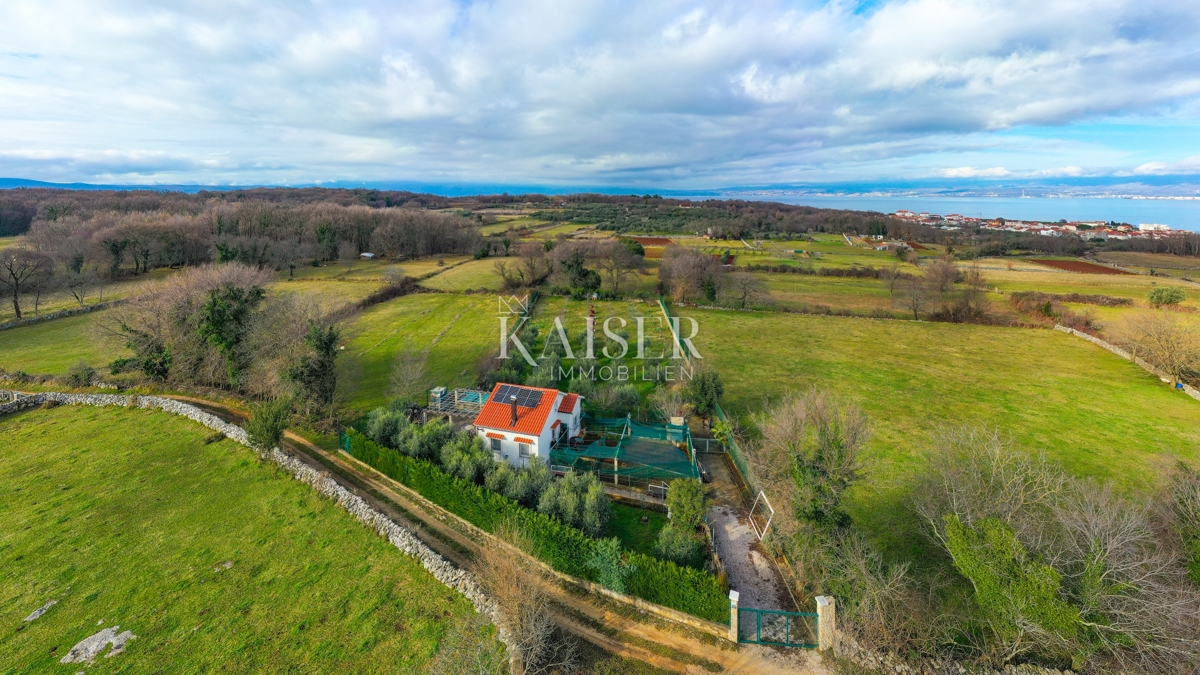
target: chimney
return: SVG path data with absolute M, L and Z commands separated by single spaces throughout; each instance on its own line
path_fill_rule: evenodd
M 511 408 L 511 426 L 515 428 L 517 421 L 518 416 L 517 401 L 517 396 L 511 394 L 510 398 Z

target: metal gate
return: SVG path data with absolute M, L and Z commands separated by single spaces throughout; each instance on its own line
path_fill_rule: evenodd
M 738 642 L 743 643 L 772 645 L 816 649 L 818 644 L 817 613 L 745 608 L 738 607 Z

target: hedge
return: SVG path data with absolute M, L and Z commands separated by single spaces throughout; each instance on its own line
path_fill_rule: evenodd
M 510 519 L 516 521 L 534 544 L 536 556 L 559 572 L 594 581 L 595 573 L 587 566 L 596 542 L 579 530 L 471 482 L 449 475 L 430 462 L 410 457 L 372 441 L 356 430 L 348 429 L 342 437 L 342 449 L 391 478 L 413 489 L 427 499 L 486 531 L 493 532 L 498 523 Z M 711 574 L 627 550 L 623 556 L 633 569 L 625 581 L 627 592 L 652 602 L 726 625 L 729 621 L 729 603 L 721 583 Z

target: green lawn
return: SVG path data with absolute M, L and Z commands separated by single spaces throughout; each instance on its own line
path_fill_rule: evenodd
M 441 385 L 456 387 L 470 386 L 474 383 L 476 362 L 484 354 L 499 347 L 499 328 L 496 297 L 489 295 L 428 294 L 410 295 L 377 305 L 364 312 L 346 328 L 346 348 L 339 360 L 340 388 L 345 391 L 344 405 L 363 412 L 386 402 L 393 359 L 402 349 L 429 350 L 425 388 Z
M 422 286 L 439 290 L 450 291 L 485 290 L 499 290 L 501 286 L 501 279 L 495 268 L 497 259 L 487 258 L 470 261 L 439 273 L 421 282 Z M 518 263 L 516 258 L 508 258 L 507 262 L 511 265 Z
M 100 335 L 94 324 L 104 315 L 101 311 L 0 331 L 0 368 L 10 371 L 23 371 L 33 374 L 64 374 L 81 359 L 99 370 L 113 359 L 131 354 L 123 346 Z
M 1177 457 L 1196 463 L 1200 431 L 1196 425 L 1200 403 L 1171 389 L 1140 368 L 1082 340 L 1054 331 L 933 323 L 686 309 L 678 313 L 696 317 L 701 327 L 696 342 L 707 363 L 718 367 L 726 385 L 724 407 L 742 419 L 785 390 L 803 390 L 814 385 L 829 389 L 862 406 L 872 419 L 874 436 L 869 445 L 870 466 L 866 485 L 854 496 L 853 513 L 885 546 L 901 552 L 917 540 L 907 509 L 906 476 L 921 465 L 921 453 L 935 430 L 944 425 L 967 424 L 995 427 L 1032 450 L 1041 451 L 1073 473 L 1111 481 L 1125 489 L 1150 488 Z
M 659 533 L 669 522 L 666 513 L 636 507 L 618 502 L 612 502 L 612 516 L 608 525 L 606 536 L 619 538 L 624 549 L 638 552 L 651 556 L 655 555 L 655 545 Z M 647 517 L 649 522 L 641 523 L 641 517 Z
M 205 445 L 209 430 L 178 416 L 142 410 L 61 407 L 0 418 L 0 485 L 0 560 L 0 673 L 74 673 L 85 667 L 57 663 L 75 643 L 103 628 L 117 625 L 138 635 L 117 658 L 98 658 L 87 673 L 416 673 L 433 657 L 447 629 L 466 626 L 474 613 L 470 603 L 332 503 L 228 439 Z M 21 620 L 49 600 L 59 601 L 44 616 L 26 625 Z

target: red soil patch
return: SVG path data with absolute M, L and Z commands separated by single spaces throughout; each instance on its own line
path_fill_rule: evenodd
M 670 238 L 660 237 L 628 237 L 628 239 L 639 243 L 645 246 L 668 246 L 674 243 Z
M 915 250 L 929 250 L 929 248 L 922 245 L 918 243 L 909 241 L 911 242 L 906 242 L 909 247 Z
M 1031 259 L 1032 262 L 1063 270 L 1072 272 L 1098 274 L 1119 275 L 1132 274 L 1128 272 L 1092 263 L 1075 260 L 1063 260 Z

